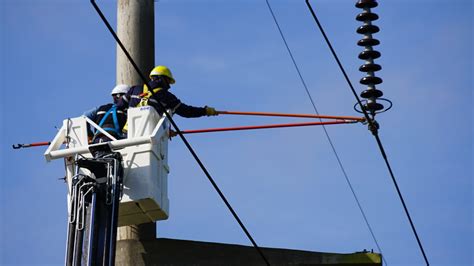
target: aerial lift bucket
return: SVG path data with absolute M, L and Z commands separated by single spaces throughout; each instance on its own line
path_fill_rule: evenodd
M 150 106 L 128 109 L 128 135 L 126 139 L 117 140 L 112 136 L 108 136 L 113 140 L 107 143 L 111 150 L 118 152 L 122 155 L 124 172 L 123 181 L 123 194 L 119 207 L 119 214 L 118 225 L 122 226 L 145 223 L 167 219 L 169 214 L 169 203 L 167 187 L 167 180 L 169 172 L 168 157 L 169 123 L 165 116 L 161 116 Z M 72 178 L 75 174 L 76 164 L 74 160 L 78 157 L 93 158 L 91 152 L 96 144 L 88 144 L 87 127 L 91 125 L 104 134 L 109 134 L 85 116 L 63 120 L 63 125 L 44 154 L 47 161 L 64 158 L 66 167 L 66 179 L 68 186 L 68 211 L 71 215 L 70 201 L 72 186 Z M 90 174 L 86 169 L 81 169 L 86 174 Z

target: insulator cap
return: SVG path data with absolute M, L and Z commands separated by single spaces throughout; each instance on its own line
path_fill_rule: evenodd
M 381 83 L 384 81 L 380 78 L 375 76 L 365 76 L 367 77 L 363 77 L 360 81 L 361 84 L 368 85 L 376 85 Z
M 364 91 L 359 95 L 362 97 L 367 99 L 372 98 L 378 98 L 382 96 L 383 96 L 383 92 L 377 89 L 369 89 Z
M 365 109 L 373 112 L 378 111 L 384 109 L 384 106 L 382 104 L 374 102 L 370 102 L 372 103 L 368 103 L 364 105 Z
M 364 72 L 375 72 L 380 70 L 383 68 L 378 64 L 372 63 L 368 63 L 361 66 L 360 65 L 359 71 Z
M 358 56 L 358 58 L 362 60 L 375 59 L 379 58 L 381 56 L 380 52 L 379 52 L 375 50 L 363 50 Z
M 376 39 L 370 38 L 366 38 L 359 40 L 357 44 L 357 45 L 362 46 L 375 46 L 380 44 L 380 41 Z
M 358 8 L 373 8 L 379 5 L 378 4 L 375 0 L 360 0 L 354 5 Z
M 374 13 L 364 12 L 362 13 L 361 13 L 356 16 L 356 20 L 359 21 L 363 21 L 361 22 L 368 21 L 374 21 L 378 19 L 379 17 L 378 15 Z
M 376 33 L 380 31 L 379 27 L 374 25 L 363 25 L 357 28 L 357 33 L 362 34 L 372 34 Z

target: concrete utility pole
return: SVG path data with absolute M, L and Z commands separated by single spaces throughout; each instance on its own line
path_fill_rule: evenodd
M 154 0 L 118 0 L 117 15 L 117 32 L 118 36 L 143 74 L 147 77 L 149 73 L 154 66 Z M 121 84 L 134 85 L 143 84 L 142 79 L 117 44 L 117 51 L 116 80 L 117 84 Z M 137 241 L 146 240 L 151 240 L 156 238 L 156 223 L 148 223 L 146 224 L 118 227 L 117 240 L 133 240 Z M 122 251 L 121 255 L 117 251 L 117 256 L 125 256 L 132 251 Z

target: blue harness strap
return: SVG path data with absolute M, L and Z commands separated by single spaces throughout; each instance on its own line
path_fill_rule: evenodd
M 118 120 L 117 115 L 117 107 L 114 103 L 111 108 L 108 110 L 99 123 L 98 126 L 101 127 L 105 122 L 111 113 L 112 115 L 114 126 L 114 128 L 102 128 L 107 131 L 112 131 L 118 135 L 116 136 L 122 136 L 122 133 L 120 129 Z M 100 132 L 96 130 L 95 135 L 96 135 Z

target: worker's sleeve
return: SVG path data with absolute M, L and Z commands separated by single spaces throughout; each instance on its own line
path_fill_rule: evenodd
M 163 97 L 159 97 L 162 103 L 165 107 L 167 109 L 171 109 L 173 113 L 177 114 L 182 117 L 191 118 L 204 116 L 206 115 L 206 111 L 204 107 L 196 107 L 184 104 L 177 97 L 171 93 L 167 91 L 164 93 Z
M 126 93 L 128 94 L 123 95 L 122 98 L 118 99 L 115 103 L 117 107 L 117 108 L 126 110 L 126 109 L 130 107 L 134 107 L 135 106 L 130 106 L 131 99 L 133 98 L 134 93 L 137 89 L 138 86 L 132 86 L 130 90 Z
M 182 103 L 176 108 L 175 113 L 183 117 L 190 118 L 206 116 L 206 111 L 204 107 L 196 107 L 187 105 L 183 103 Z
M 97 117 L 97 115 L 98 107 L 95 107 L 83 113 L 83 115 L 87 117 L 93 121 L 95 121 Z
M 100 107 L 95 107 L 85 112 L 84 113 L 83 115 L 87 117 L 91 120 L 95 122 L 96 122 L 97 118 L 97 112 L 99 108 Z M 88 136 L 92 136 L 93 134 L 91 128 L 92 130 L 92 126 L 90 125 L 87 129 Z

